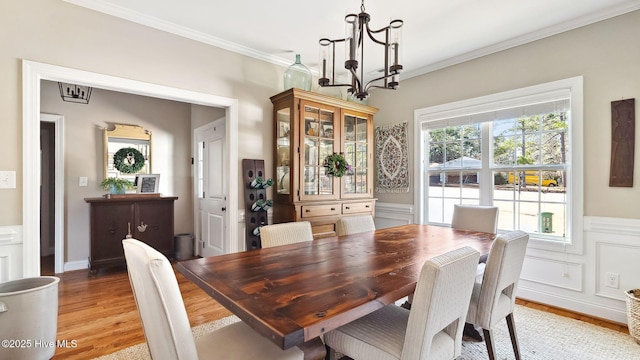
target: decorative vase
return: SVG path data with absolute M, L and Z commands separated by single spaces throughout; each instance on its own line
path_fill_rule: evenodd
M 110 194 L 125 194 L 125 188 L 123 187 L 116 187 L 115 185 L 111 185 L 110 190 Z
M 291 88 L 298 88 L 303 90 L 310 91 L 311 90 L 312 78 L 310 70 L 306 66 L 301 63 L 299 54 L 296 54 L 296 58 L 295 63 L 290 66 L 284 73 L 284 89 L 287 90 Z

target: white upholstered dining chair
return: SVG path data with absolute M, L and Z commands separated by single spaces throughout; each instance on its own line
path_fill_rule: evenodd
M 485 271 L 481 281 L 474 284 L 466 322 L 482 328 L 490 360 L 495 359 L 494 352 L 495 347 L 491 332 L 499 321 L 505 318 L 508 327 L 515 356 L 519 360 L 520 355 L 515 328 L 513 313 L 515 306 L 516 291 L 522 268 L 529 236 L 527 233 L 518 230 L 499 235 L 493 243 L 488 258 Z
M 296 347 L 284 351 L 268 339 L 259 334 L 243 322 L 238 322 L 224 327 L 194 340 L 184 304 L 173 268 L 165 256 L 146 244 L 135 239 L 123 239 L 123 244 L 128 273 L 150 354 L 153 359 L 182 360 L 222 358 L 233 359 L 303 359 L 303 352 Z
M 261 248 L 267 248 L 277 246 L 309 241 L 313 240 L 312 228 L 310 222 L 306 221 L 301 221 L 297 222 L 291 222 L 267 225 L 260 228 Z
M 329 351 L 330 358 L 334 360 L 336 351 L 355 359 L 401 359 L 405 360 L 424 359 L 453 359 L 461 354 L 462 333 L 475 276 L 475 269 L 480 255 L 477 251 L 469 247 L 464 247 L 433 258 L 423 264 L 416 288 L 412 311 L 393 305 L 387 306 L 352 322 L 326 333 L 324 339 Z
M 463 205 L 455 204 L 452 218 L 451 227 L 458 230 L 476 231 L 480 232 L 497 233 L 498 207 L 492 206 Z
M 498 212 L 499 214 L 498 207 L 492 206 L 466 205 L 455 204 L 454 208 L 451 227 L 457 230 L 462 230 L 484 232 L 496 234 L 497 232 Z M 482 278 L 486 265 L 487 254 L 481 254 L 480 261 L 476 273 L 479 281 Z
M 336 232 L 338 236 L 346 235 L 364 232 L 370 232 L 376 230 L 374 221 L 372 215 L 356 215 L 352 216 L 347 216 L 340 218 L 336 224 Z
M 492 206 L 464 205 L 455 204 L 452 219 L 451 228 L 458 230 L 474 231 L 492 233 L 497 233 L 498 207 Z M 487 255 L 482 254 L 475 273 L 480 281 L 484 272 Z M 410 309 L 413 301 L 413 295 L 410 295 L 403 306 Z

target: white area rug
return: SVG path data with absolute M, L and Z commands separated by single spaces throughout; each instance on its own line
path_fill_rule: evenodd
M 640 347 L 630 335 L 572 319 L 524 307 L 518 305 L 514 314 L 522 358 L 528 360 L 640 360 Z M 504 319 L 493 332 L 496 344 L 496 357 L 501 360 L 514 359 L 513 353 L 506 324 Z M 151 359 L 145 343 L 97 358 L 101 360 L 116 360 Z M 484 342 L 463 342 L 462 355 L 458 360 L 484 360 L 488 359 Z M 193 328 L 194 336 L 198 337 L 209 332 L 240 320 L 233 315 L 222 319 L 198 326 Z

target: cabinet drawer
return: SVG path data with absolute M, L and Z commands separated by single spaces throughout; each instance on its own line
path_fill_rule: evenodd
M 304 218 L 322 216 L 335 215 L 339 215 L 341 210 L 340 204 L 331 204 L 327 205 L 307 205 L 301 207 L 301 217 Z
M 322 225 L 312 226 L 312 232 L 314 236 L 314 239 L 322 238 L 327 237 L 331 237 L 336 235 L 335 228 L 335 224 L 326 224 Z
M 363 213 L 371 213 L 373 210 L 373 203 L 371 202 L 360 202 L 356 203 L 346 203 L 342 205 L 342 213 L 344 214 Z

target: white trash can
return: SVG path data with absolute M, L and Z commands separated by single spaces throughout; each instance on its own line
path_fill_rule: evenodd
M 58 288 L 59 278 L 52 276 L 42 276 L 9 281 L 0 284 L 0 342 L 0 359 L 49 359 L 53 357 L 56 349 L 57 320 L 58 312 Z

